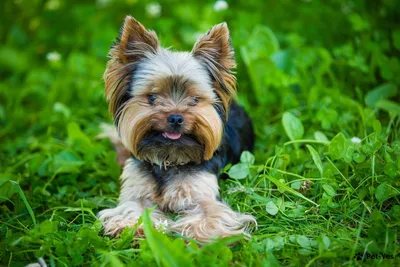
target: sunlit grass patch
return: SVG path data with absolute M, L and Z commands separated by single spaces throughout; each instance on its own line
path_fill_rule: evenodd
M 61 1 L 5 1 L 0 10 L 0 133 L 0 266 L 22 266 L 42 260 L 49 266 L 151 266 L 155 265 L 172 266 L 394 266 L 399 265 L 400 181 L 400 65 L 398 57 L 400 46 L 400 31 L 397 22 L 398 1 L 331 1 L 279 1 L 229 1 L 225 3 L 190 1 L 184 3 L 133 1 L 98 1 L 94 3 Z M 157 31 L 163 45 L 189 51 L 197 34 L 222 21 L 228 22 L 237 60 L 238 100 L 251 115 L 256 133 L 255 151 L 243 153 L 239 163 L 227 166 L 223 171 L 229 178 L 220 181 L 222 199 L 236 210 L 256 216 L 258 224 L 250 239 L 242 236 L 228 238 L 205 244 L 177 235 L 166 235 L 151 226 L 147 210 L 142 219 L 147 238 L 134 237 L 135 227 L 124 230 L 118 239 L 105 236 L 95 215 L 102 209 L 116 206 L 118 196 L 120 168 L 115 161 L 116 154 L 107 140 L 96 140 L 100 124 L 110 121 L 103 93 L 102 77 L 107 59 L 106 54 L 124 17 L 127 13 L 133 15 L 148 27 Z

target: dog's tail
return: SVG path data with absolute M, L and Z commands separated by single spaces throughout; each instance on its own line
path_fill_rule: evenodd
M 117 153 L 116 160 L 117 163 L 123 167 L 125 165 L 125 161 L 131 157 L 131 153 L 129 151 L 123 144 L 114 125 L 103 123 L 100 126 L 101 130 L 100 134 L 95 137 L 98 139 L 109 139 L 114 146 L 115 149 Z

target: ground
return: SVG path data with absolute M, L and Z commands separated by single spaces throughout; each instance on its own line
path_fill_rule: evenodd
M 261 1 L 171 1 L 151 2 L 103 0 L 74 3 L 65 0 L 33 1 L 2 1 L 0 11 L 0 176 L 0 265 L 21 266 L 43 259 L 49 266 L 122 266 L 126 264 L 177 266 L 340 266 L 399 266 L 400 184 L 400 61 L 400 28 L 396 22 L 400 10 L 398 1 Z M 96 216 L 99 210 L 115 206 L 118 194 L 120 168 L 115 161 L 115 153 L 108 141 L 95 139 L 101 123 L 111 121 L 103 95 L 102 77 L 107 59 L 107 53 L 126 14 L 131 14 L 149 28 L 156 30 L 163 45 L 180 50 L 190 50 L 195 40 L 214 24 L 227 21 L 236 53 L 239 91 L 238 101 L 246 108 L 254 122 L 257 142 L 254 153 L 244 153 L 239 164 L 224 168 L 230 178 L 220 182 L 222 198 L 236 210 L 252 214 L 257 218 L 258 226 L 249 239 L 240 236 L 221 240 L 205 245 L 173 235 L 165 235 L 151 227 L 148 212 L 142 215 L 147 238 L 133 238 L 133 229 L 126 229 L 118 239 L 104 236 Z

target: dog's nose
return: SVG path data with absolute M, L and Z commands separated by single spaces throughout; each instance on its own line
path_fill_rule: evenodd
M 168 123 L 171 124 L 169 125 L 174 127 L 178 126 L 182 126 L 184 122 L 184 119 L 182 115 L 177 114 L 173 114 L 168 117 Z

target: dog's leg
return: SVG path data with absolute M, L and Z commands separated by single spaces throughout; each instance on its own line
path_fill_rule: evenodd
M 238 213 L 232 210 L 229 206 L 218 199 L 218 185 L 216 175 L 205 172 L 192 175 L 183 179 L 176 179 L 167 185 L 163 192 L 162 197 L 158 199 L 159 205 L 163 207 L 180 213 L 181 218 L 172 224 L 172 231 L 202 241 L 209 241 L 217 237 L 223 237 L 241 234 L 248 235 L 249 226 L 256 225 L 256 221 L 252 216 Z
M 140 163 L 130 158 L 126 163 L 121 178 L 122 185 L 118 207 L 104 210 L 99 213 L 98 217 L 103 222 L 104 232 L 109 235 L 116 236 L 126 227 L 136 225 L 145 208 L 149 208 L 156 204 L 151 200 L 155 191 L 155 183 L 149 174 L 141 170 L 139 166 Z M 156 225 L 168 223 L 170 220 L 161 210 L 157 209 L 151 213 L 152 222 Z M 136 235 L 142 235 L 143 233 L 141 228 L 139 225 Z

